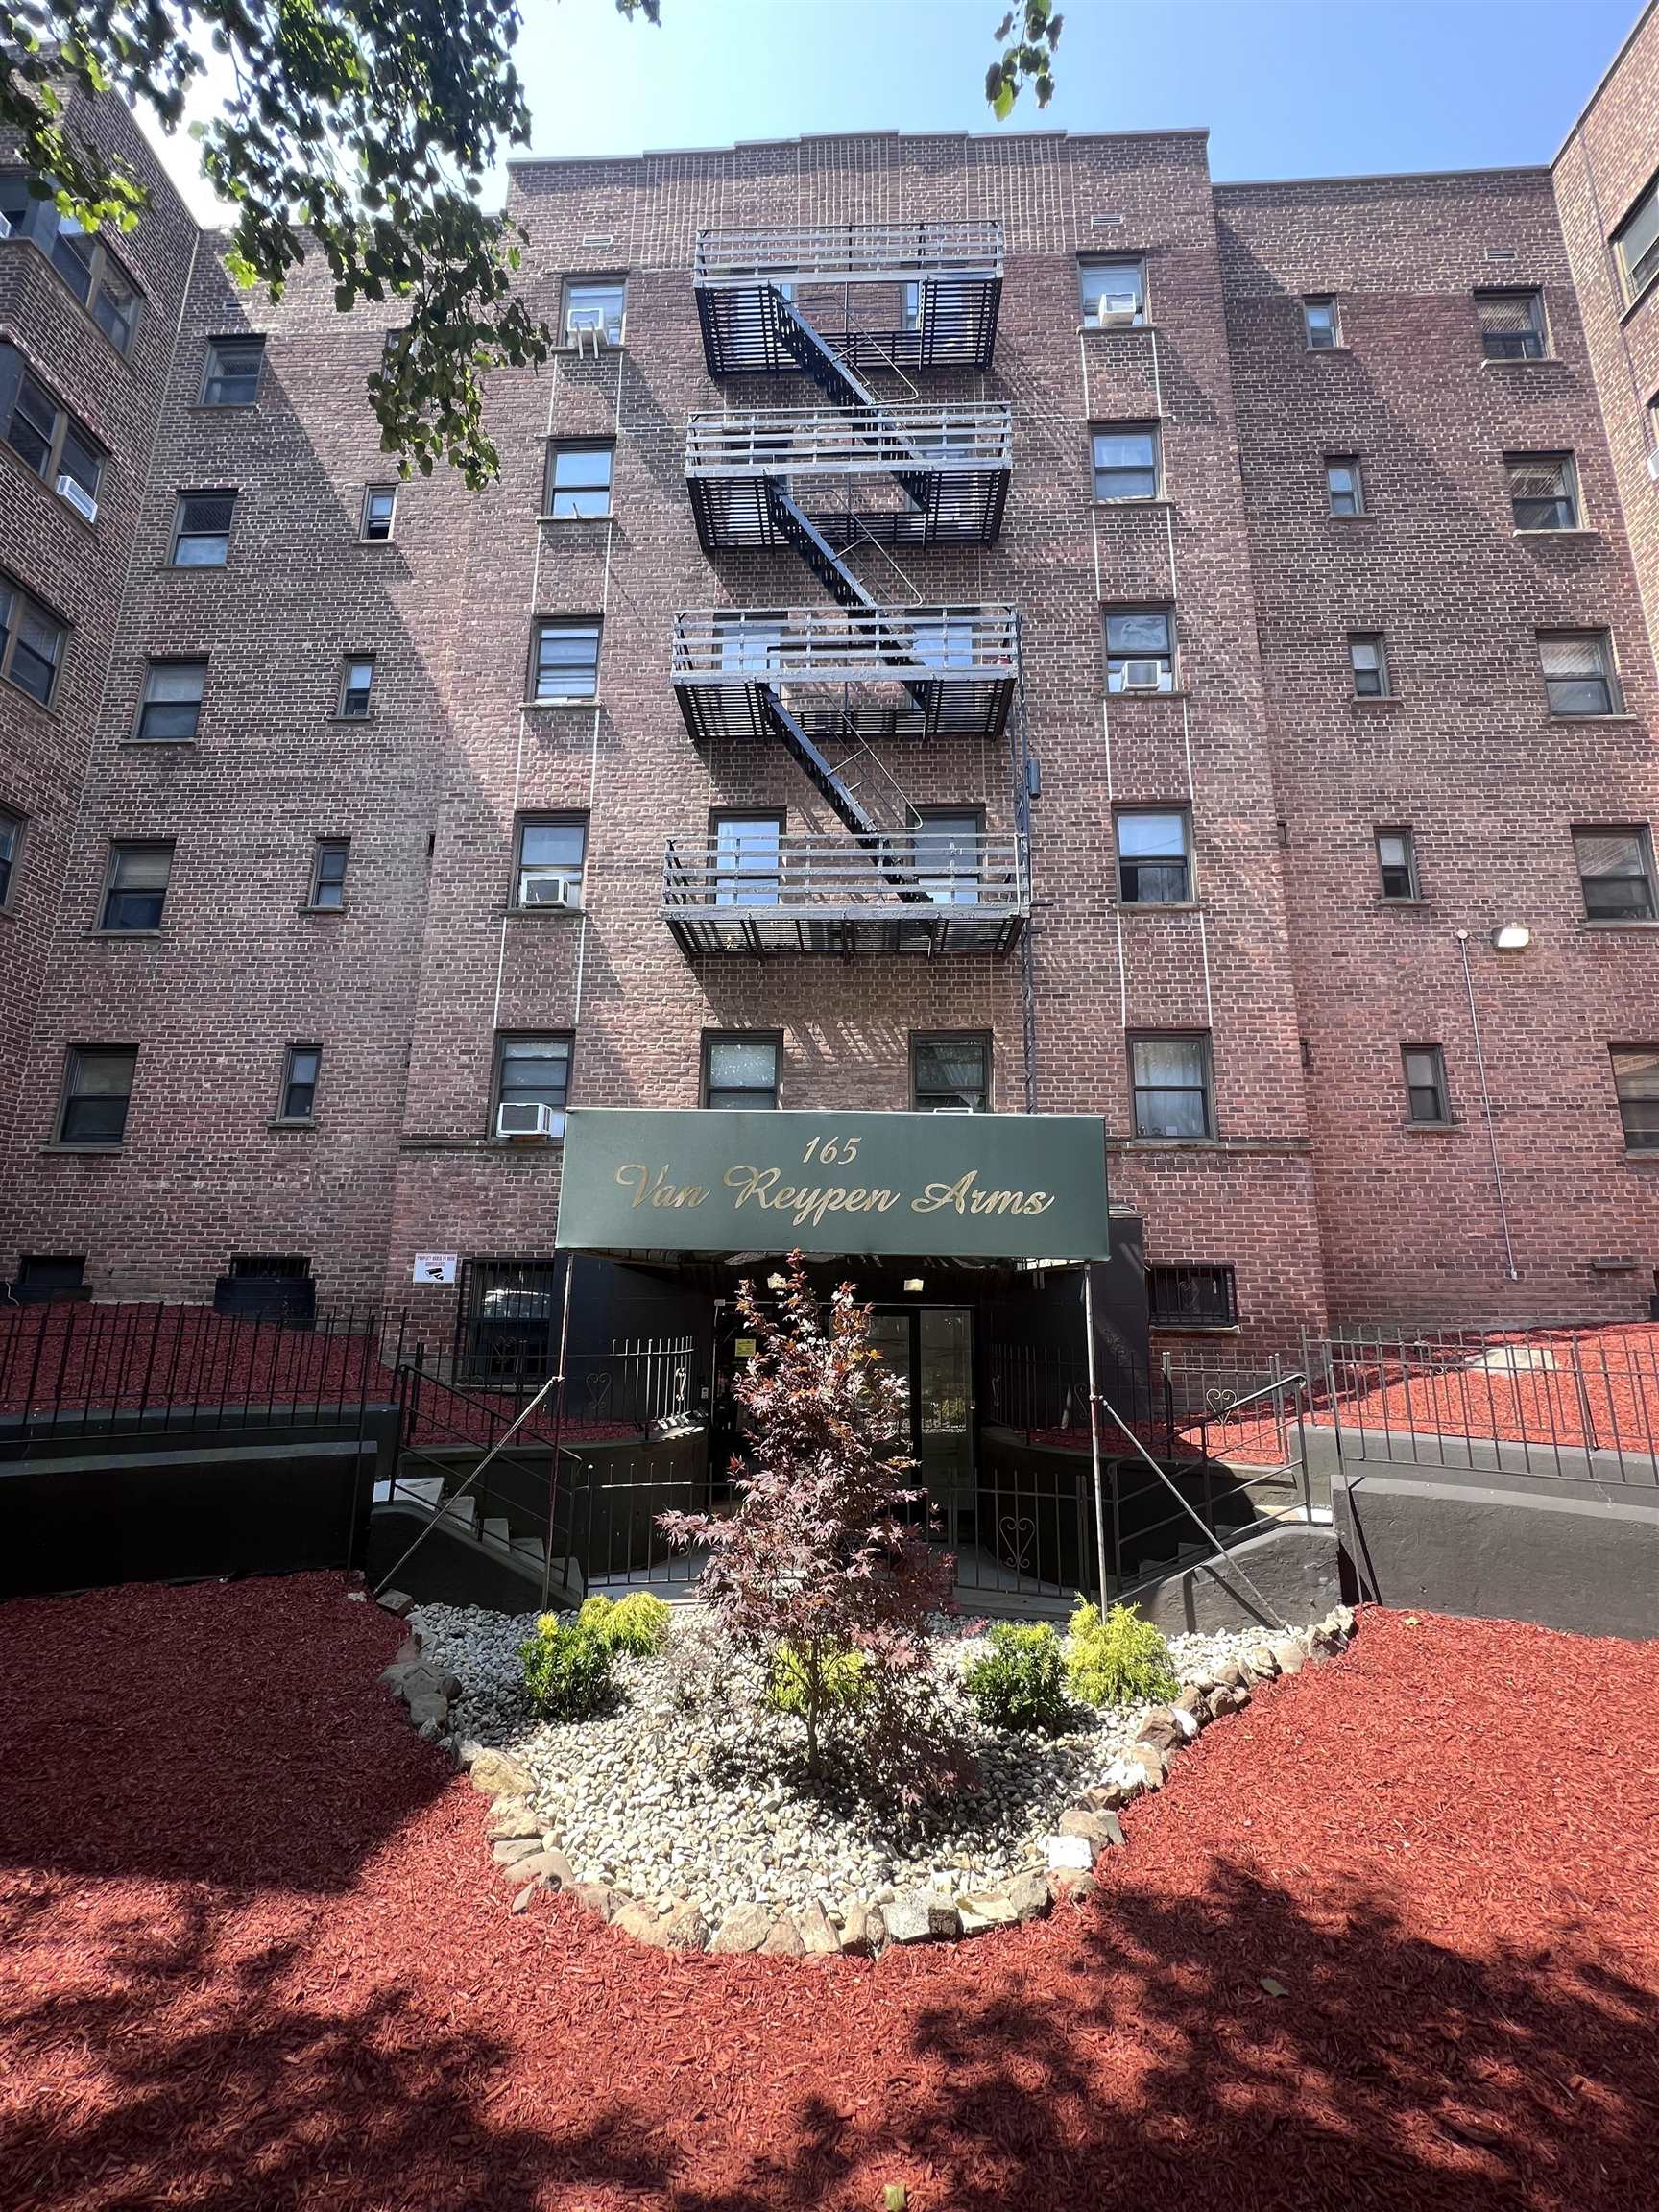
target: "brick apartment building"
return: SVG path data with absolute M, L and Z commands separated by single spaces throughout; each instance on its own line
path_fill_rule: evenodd
M 324 1297 L 414 1304 L 441 1335 L 458 1290 L 410 1282 L 416 1254 L 537 1263 L 552 1254 L 565 1104 L 1072 1113 L 1104 1118 L 1113 1201 L 1142 1218 L 1155 1325 L 1234 1328 L 1263 1348 L 1329 1319 L 1639 1315 L 1659 1260 L 1659 20 L 1647 13 L 1550 167 L 1431 176 L 1214 186 L 1202 133 L 854 136 L 512 168 L 530 301 L 568 341 L 543 373 L 499 374 L 489 397 L 500 483 L 390 482 L 363 394 L 391 318 L 339 315 L 315 259 L 277 306 L 236 292 L 121 110 L 96 118 L 152 189 L 145 220 L 108 244 L 64 233 L 13 169 L 0 180 L 0 1270 L 30 1287 L 82 1271 L 98 1295 L 203 1298 L 237 1260 L 306 1263 Z

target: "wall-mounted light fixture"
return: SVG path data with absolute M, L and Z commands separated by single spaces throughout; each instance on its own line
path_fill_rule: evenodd
M 1511 922 L 1495 926 L 1490 933 L 1490 942 L 1496 950 L 1506 953 L 1523 951 L 1529 948 L 1533 940 L 1530 928 L 1524 925 Z
M 923 1278 L 915 1277 L 903 1278 L 902 1288 L 906 1294 L 919 1295 L 924 1291 L 925 1283 Z

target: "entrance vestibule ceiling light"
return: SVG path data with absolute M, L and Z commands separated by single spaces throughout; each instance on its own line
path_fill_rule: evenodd
M 918 1295 L 923 1292 L 925 1286 L 924 1279 L 919 1277 L 911 1277 L 903 1279 L 902 1286 L 904 1293 Z

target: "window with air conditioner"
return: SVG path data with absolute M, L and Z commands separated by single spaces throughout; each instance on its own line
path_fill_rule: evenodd
M 540 1035 L 502 1035 L 497 1037 L 493 1131 L 498 1138 L 562 1138 L 568 1094 L 573 1040 L 568 1032 Z
M 0 174 L 0 240 L 32 241 L 44 253 L 59 276 L 120 352 L 130 351 L 139 322 L 141 303 L 139 293 L 100 232 L 96 235 L 84 231 L 74 218 L 59 214 L 49 182 L 33 192 L 29 176 L 19 170 Z
M 1138 257 L 1086 258 L 1079 263 L 1079 293 L 1082 323 L 1087 326 L 1105 328 L 1137 326 L 1145 323 L 1145 264 Z
M 622 348 L 626 338 L 627 286 L 625 277 L 590 278 L 567 278 L 565 285 L 563 325 L 566 342 L 579 351 Z
M 776 1033 L 705 1033 L 703 1041 L 702 1106 L 713 1110 L 775 1111 L 779 1104 L 781 1036 Z
M 1108 609 L 1104 616 L 1108 692 L 1118 694 L 1168 692 L 1174 688 L 1173 619 L 1167 609 Z
M 955 1114 L 985 1113 L 991 1110 L 991 1037 L 983 1032 L 911 1034 L 911 1103 L 914 1111 Z
M 35 598 L 0 573 L 0 676 L 44 708 L 52 705 L 65 651 L 68 629 Z
M 521 817 L 517 830 L 517 905 L 522 910 L 579 911 L 583 903 L 587 822 L 582 816 Z
M 44 384 L 29 371 L 17 347 L 0 341 L 0 434 L 16 456 L 86 521 L 96 522 L 104 458 L 97 445 Z
M 148 664 L 134 733 L 136 738 L 147 741 L 190 742 L 198 737 L 207 666 L 206 660 L 153 661 Z

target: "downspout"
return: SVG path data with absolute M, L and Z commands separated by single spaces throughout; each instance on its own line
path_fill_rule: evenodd
M 1469 1009 L 1482 1112 L 1486 1126 L 1497 1204 L 1506 1257 L 1506 1277 L 1513 1284 L 1521 1279 L 1516 1265 L 1491 1104 L 1468 950 L 1468 930 L 1460 928 L 1455 932 L 1459 947 Z

